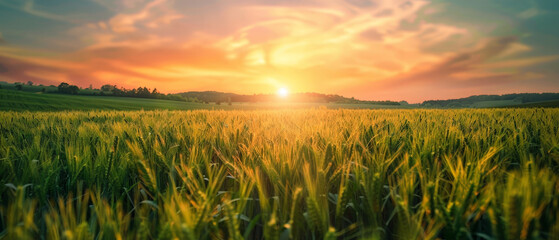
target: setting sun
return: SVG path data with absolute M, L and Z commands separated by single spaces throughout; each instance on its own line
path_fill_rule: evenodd
M 289 93 L 288 89 L 286 88 L 281 88 L 279 89 L 278 90 L 278 96 L 279 96 L 283 98 L 287 97 Z

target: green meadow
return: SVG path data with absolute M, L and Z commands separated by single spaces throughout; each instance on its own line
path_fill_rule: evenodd
M 530 109 L 399 110 L 299 109 L 292 110 L 226 111 L 217 110 L 173 111 L 122 111 L 0 112 L 0 237 L 6 239 L 419 239 L 556 239 L 559 233 L 559 109 Z M 91 104 L 104 104 L 100 99 Z

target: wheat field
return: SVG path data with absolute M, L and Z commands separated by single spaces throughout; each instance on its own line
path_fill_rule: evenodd
M 559 109 L 369 110 L 346 110 L 308 109 L 304 110 L 214 111 L 136 111 L 46 112 L 0 112 L 0 238 L 8 239 L 411 239 L 558 239 L 559 232 Z

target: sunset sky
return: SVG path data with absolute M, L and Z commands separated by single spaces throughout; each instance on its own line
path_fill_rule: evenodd
M 144 86 L 166 93 L 211 90 L 248 94 L 259 93 L 274 93 L 282 87 L 292 92 L 314 92 L 341 95 L 369 100 L 404 100 L 416 102 L 428 99 L 458 98 L 478 94 L 497 94 L 519 92 L 559 92 L 559 2 L 555 0 L 470 0 L 438 1 L 360 0 L 182 0 L 26 0 L 0 0 L 0 81 L 15 82 L 31 82 L 57 85 L 63 81 L 83 87 L 113 84 L 128 88 Z

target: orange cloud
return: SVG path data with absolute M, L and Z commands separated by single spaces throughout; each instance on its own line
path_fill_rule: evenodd
M 544 75 L 530 72 L 519 72 L 520 68 L 540 63 L 549 62 L 559 59 L 559 56 L 549 56 L 534 58 L 522 58 L 514 60 L 498 60 L 502 56 L 512 54 L 518 46 L 517 39 L 512 37 L 487 39 L 473 48 L 456 54 L 452 54 L 447 57 L 432 63 L 419 64 L 414 68 L 408 71 L 369 85 L 363 89 L 375 89 L 377 97 L 389 94 L 400 95 L 405 92 L 410 100 L 415 101 L 426 99 L 433 99 L 433 92 L 440 96 L 442 91 L 446 91 L 456 98 L 456 92 L 469 92 L 463 90 L 474 90 L 489 86 L 489 89 L 495 90 L 494 86 L 502 86 L 520 81 L 541 79 Z M 535 85 L 537 90 L 524 89 L 524 91 L 542 91 L 541 86 Z M 360 94 L 368 94 L 363 91 L 354 90 Z M 493 93 L 504 93 L 497 91 Z

